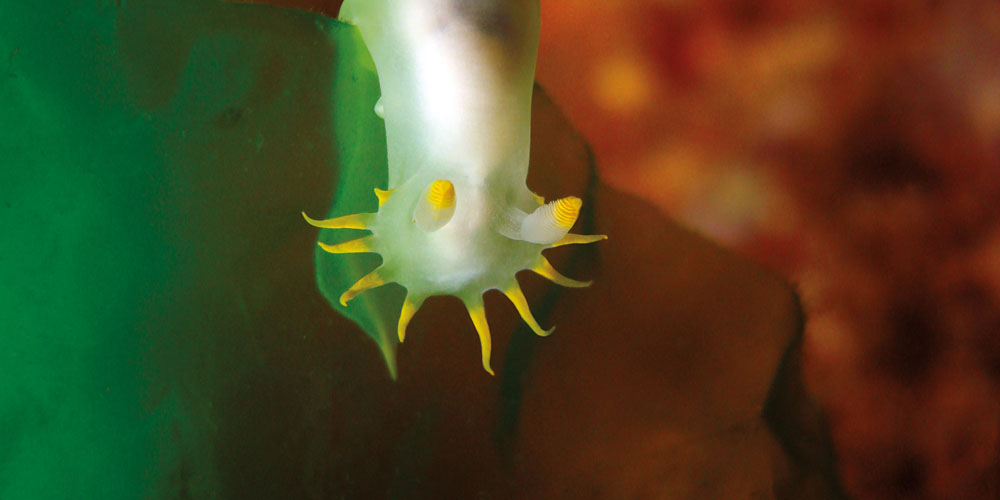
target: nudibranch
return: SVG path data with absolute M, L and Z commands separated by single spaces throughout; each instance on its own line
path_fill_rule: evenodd
M 320 228 L 369 230 L 371 235 L 334 245 L 318 244 L 329 253 L 377 252 L 384 262 L 340 295 L 341 305 L 367 290 L 395 281 L 407 290 L 398 321 L 398 341 L 404 342 L 407 325 L 427 297 L 452 294 L 464 302 L 480 339 L 483 368 L 490 374 L 491 337 L 484 310 L 483 293 L 493 289 L 501 289 L 536 335 L 545 336 L 552 333 L 536 323 L 514 274 L 527 268 L 565 287 L 585 287 L 590 283 L 569 279 L 555 270 L 541 252 L 562 245 L 592 243 L 607 236 L 568 233 L 580 214 L 581 200 L 573 196 L 546 202 L 526 186 L 529 153 L 531 102 L 540 25 L 538 0 L 345 0 L 339 18 L 357 27 L 375 65 L 382 96 L 371 111 L 384 119 L 389 170 L 387 190 L 375 189 L 379 204 L 377 212 L 348 215 L 319 221 L 302 214 L 308 223 Z

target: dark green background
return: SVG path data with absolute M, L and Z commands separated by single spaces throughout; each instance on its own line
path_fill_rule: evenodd
M 274 311 L 288 290 L 266 288 L 295 273 L 314 296 L 312 253 L 298 209 L 324 216 L 333 193 L 329 122 L 335 22 L 318 16 L 270 7 L 225 5 L 214 2 L 91 1 L 0 2 L 0 333 L 0 499 L 184 497 L 173 484 L 200 498 L 219 495 L 217 457 L 227 452 L 215 444 L 220 409 L 213 408 L 213 397 L 246 383 L 243 376 L 270 355 L 248 325 L 262 321 L 256 303 L 271 302 Z M 176 474 L 195 476 L 193 480 L 177 482 Z

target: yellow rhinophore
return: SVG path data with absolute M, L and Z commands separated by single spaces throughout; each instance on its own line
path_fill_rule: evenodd
M 454 184 L 449 180 L 437 179 L 430 184 L 414 210 L 413 221 L 424 231 L 429 233 L 437 230 L 449 222 L 455 213 L 456 204 Z
M 579 215 L 580 209 L 582 205 L 582 200 L 577 197 L 567 197 L 555 201 L 552 214 L 555 222 L 560 226 L 569 229 L 574 225 Z
M 455 193 L 453 184 L 449 181 L 445 180 L 436 180 L 429 186 L 428 190 L 427 199 L 434 209 L 441 210 L 455 206 Z

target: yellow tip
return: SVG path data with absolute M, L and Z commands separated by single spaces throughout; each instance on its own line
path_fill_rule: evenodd
M 382 190 L 375 187 L 374 192 L 378 199 L 380 208 L 385 202 L 387 202 L 395 190 L 394 189 L 386 190 Z
M 310 217 L 303 211 L 302 215 L 309 225 L 321 228 L 342 229 L 367 229 L 372 221 L 374 214 L 366 213 L 352 214 L 325 220 L 317 220 Z
M 491 348 L 491 336 L 482 300 L 481 298 L 471 303 L 466 304 L 470 316 L 479 335 L 481 345 L 482 361 L 483 368 L 491 375 L 496 375 L 490 366 Z
M 577 197 L 566 197 L 555 201 L 553 208 L 553 217 L 558 225 L 565 228 L 571 228 L 575 223 L 579 215 L 580 209 L 582 205 L 582 200 Z
M 398 326 L 398 336 L 400 343 L 404 342 L 406 331 L 408 324 L 420 307 L 422 303 L 422 300 L 414 300 L 408 295 L 404 301 L 401 311 Z
M 374 239 L 373 236 L 369 235 L 361 238 L 333 245 L 330 245 L 319 241 L 318 244 L 324 251 L 335 254 L 352 253 L 361 253 L 372 252 L 372 243 Z
M 608 239 L 607 235 L 585 235 L 568 233 L 560 240 L 552 244 L 551 247 L 557 247 L 565 245 L 578 244 L 586 244 Z
M 548 330 L 542 329 L 533 316 L 531 312 L 526 299 L 518 283 L 516 282 L 502 291 L 511 301 L 527 325 L 539 336 L 545 337 L 551 334 L 555 329 L 554 327 Z
M 380 286 L 386 283 L 385 279 L 380 274 L 379 269 L 375 269 L 355 283 L 352 287 L 342 294 L 339 301 L 342 306 L 347 306 L 347 302 L 363 292 Z
M 531 270 L 561 286 L 577 288 L 581 288 L 590 286 L 591 282 L 586 282 L 574 280 L 567 277 L 556 271 L 544 256 L 539 256 L 539 259 Z
M 451 207 L 455 204 L 455 193 L 453 184 L 449 181 L 445 180 L 437 180 L 430 184 L 427 194 L 428 201 L 432 207 L 438 210 Z
M 545 199 L 544 197 L 532 192 L 531 195 L 533 198 L 538 204 L 540 206 L 545 204 Z

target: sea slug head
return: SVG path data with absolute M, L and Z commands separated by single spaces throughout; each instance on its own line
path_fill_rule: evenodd
M 545 337 L 553 331 L 541 328 L 533 317 L 515 275 L 527 268 L 563 286 L 582 287 L 590 284 L 567 278 L 555 271 L 542 254 L 544 249 L 567 244 L 591 243 L 606 238 L 602 235 L 580 235 L 568 233 L 578 217 L 583 202 L 577 197 L 569 197 L 546 203 L 521 184 L 489 182 L 456 171 L 442 177 L 440 169 L 417 174 L 391 191 L 375 190 L 380 205 L 377 213 L 350 215 L 324 221 L 305 218 L 312 225 L 324 228 L 368 229 L 372 235 L 336 245 L 319 244 L 326 251 L 332 253 L 376 252 L 382 256 L 382 265 L 361 279 L 340 297 L 343 306 L 362 292 L 394 281 L 408 290 L 397 325 L 400 342 L 405 339 L 406 326 L 426 298 L 436 295 L 453 295 L 464 301 L 480 337 L 484 370 L 490 373 L 490 337 L 481 295 L 491 289 L 502 290 L 534 332 Z
M 388 190 L 374 190 L 380 203 L 377 213 L 353 214 L 322 221 L 305 218 L 309 223 L 322 228 L 367 229 L 372 235 L 334 245 L 318 244 L 329 253 L 379 253 L 383 263 L 340 295 L 342 306 L 365 291 L 393 281 L 407 291 L 398 321 L 398 339 L 404 341 L 407 324 L 428 296 L 455 295 L 465 303 L 481 341 L 483 368 L 490 373 L 491 341 L 483 305 L 483 293 L 494 288 L 503 291 L 535 334 L 549 335 L 532 316 L 515 275 L 529 269 L 563 286 L 579 287 L 589 285 L 558 274 L 541 253 L 544 249 L 567 244 L 593 243 L 606 237 L 568 233 L 580 214 L 582 200 L 572 197 L 546 202 L 527 188 L 533 82 L 540 28 L 539 0 L 424 0 L 418 1 L 346 0 L 339 16 L 356 27 L 364 42 L 366 64 L 377 70 L 380 98 L 363 104 L 366 111 L 384 121 Z
M 461 174 L 441 178 L 430 174 L 415 176 L 394 190 L 389 198 L 381 205 L 372 225 L 374 250 L 382 255 L 384 275 L 406 287 L 410 294 L 419 297 L 442 294 L 456 295 L 462 298 L 477 296 L 490 289 L 509 284 L 516 272 L 531 267 L 543 248 L 540 244 L 518 238 L 517 225 L 524 216 L 518 208 L 511 206 L 509 191 Z

